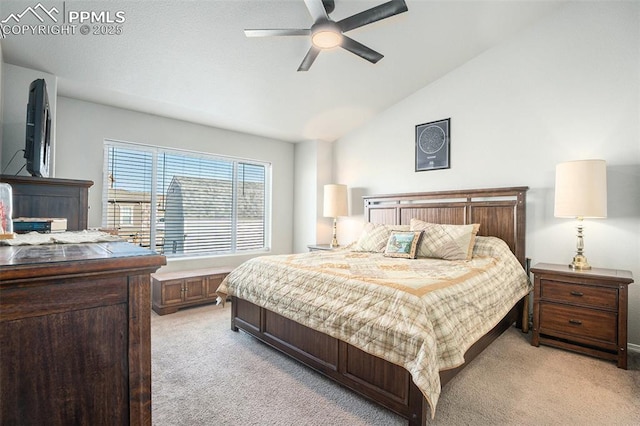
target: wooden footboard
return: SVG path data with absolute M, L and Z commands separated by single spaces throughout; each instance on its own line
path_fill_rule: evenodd
M 235 331 L 241 329 L 346 387 L 360 394 L 408 419 L 410 425 L 425 425 L 428 418 L 428 405 L 422 394 L 413 382 L 408 371 L 399 366 L 367 353 L 349 344 L 320 332 L 316 331 L 242 299 L 232 297 L 232 307 L 231 328 Z M 494 340 L 511 325 L 522 317 L 524 299 L 519 302 L 499 324 L 474 344 L 465 354 L 466 363 L 458 368 L 440 372 L 441 380 L 443 386 Z

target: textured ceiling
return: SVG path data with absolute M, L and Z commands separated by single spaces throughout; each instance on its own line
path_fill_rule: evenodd
M 313 22 L 302 0 L 274 1 L 265 0 L 197 1 L 42 1 L 45 6 L 56 6 L 67 13 L 72 10 L 123 12 L 122 34 L 114 35 L 75 35 L 8 35 L 0 41 L 5 62 L 58 76 L 58 95 L 66 96 L 294 142 L 309 140 L 333 141 L 363 124 L 378 113 L 539 20 L 563 4 L 559 1 L 455 1 L 407 0 L 408 12 L 348 32 L 351 37 L 386 56 L 374 65 L 340 48 L 322 52 L 308 72 L 296 72 L 311 43 L 307 37 L 246 38 L 244 28 L 309 28 Z M 331 16 L 335 21 L 380 4 L 385 1 L 335 0 L 335 9 Z M 0 20 L 36 5 L 37 1 L 4 1 L 0 2 Z

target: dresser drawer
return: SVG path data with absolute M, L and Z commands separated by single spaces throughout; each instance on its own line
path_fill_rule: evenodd
M 545 303 L 540 303 L 540 333 L 545 334 L 554 334 L 553 331 L 568 335 L 592 339 L 614 343 L 617 341 L 617 313 L 611 312 L 603 311 L 571 306 Z
M 550 280 L 541 280 L 540 297 L 548 301 L 555 301 L 607 309 L 617 310 L 618 296 L 618 291 L 616 288 L 604 287 L 595 287 Z

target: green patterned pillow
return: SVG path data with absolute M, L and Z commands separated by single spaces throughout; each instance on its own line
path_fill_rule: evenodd
M 395 225 L 375 224 L 368 222 L 366 222 L 360 237 L 352 248 L 352 251 L 373 252 L 383 253 L 385 249 L 391 233 L 393 231 L 409 231 L 409 225 Z
M 418 251 L 418 257 L 437 258 L 447 260 L 467 260 L 471 259 L 476 235 L 479 229 L 480 224 L 458 225 L 435 224 L 422 221 L 414 218 L 410 223 L 410 230 L 415 231 L 423 230 L 424 232 Z
M 391 257 L 398 257 L 402 258 L 415 259 L 417 255 L 417 251 L 423 231 L 392 231 L 388 241 L 384 252 L 384 256 Z

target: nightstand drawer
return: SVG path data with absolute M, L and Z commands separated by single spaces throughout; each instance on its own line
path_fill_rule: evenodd
M 543 279 L 540 281 L 541 289 L 540 297 L 549 301 L 556 301 L 608 309 L 617 310 L 618 292 L 616 288 L 604 287 L 594 287 L 577 284 L 573 284 Z
M 530 270 L 535 274 L 534 289 L 532 346 L 543 344 L 616 361 L 619 368 L 627 369 L 627 337 L 628 285 L 634 282 L 630 271 L 600 268 L 593 268 L 589 270 L 571 270 L 567 265 L 540 263 Z
M 554 331 L 567 335 L 615 343 L 617 340 L 617 317 L 616 313 L 577 307 L 568 306 L 544 303 L 540 303 L 540 333 L 547 334 L 553 334 Z

